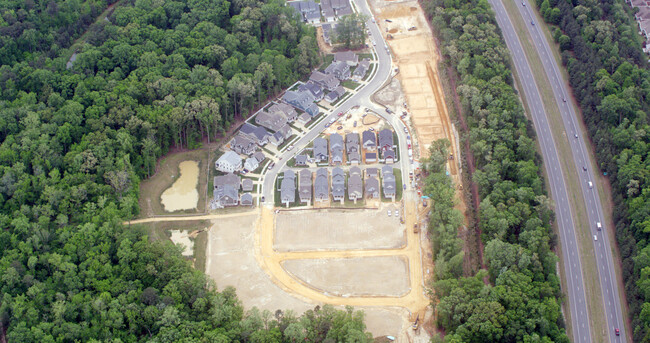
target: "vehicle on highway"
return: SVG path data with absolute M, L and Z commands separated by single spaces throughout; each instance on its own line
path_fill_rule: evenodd
M 390 217 L 392 213 L 391 210 L 387 210 L 387 215 Z
M 563 102 L 566 102 L 566 98 L 563 97 Z
M 596 222 L 597 229 L 600 231 L 602 228 L 601 222 Z
M 535 26 L 534 21 L 531 20 L 531 25 L 533 25 L 534 27 L 534 24 Z
M 574 135 L 575 138 L 578 138 L 578 136 L 576 132 Z
M 591 190 L 593 187 L 593 183 L 590 181 L 588 181 L 588 186 Z
M 597 239 L 597 235 L 594 235 L 594 241 L 595 241 L 599 240 Z
M 583 166 L 583 170 L 586 171 L 587 171 L 587 167 L 585 166 Z
M 526 6 L 525 2 L 522 2 L 522 5 L 525 6 Z
M 619 328 L 615 328 L 615 332 L 616 336 L 620 336 L 620 332 Z

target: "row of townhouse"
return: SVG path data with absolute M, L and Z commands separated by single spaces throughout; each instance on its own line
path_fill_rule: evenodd
M 305 1 L 293 1 L 286 3 L 295 9 L 297 13 L 299 13 L 303 21 L 314 24 L 321 21 L 321 17 L 328 22 L 332 22 L 341 17 L 347 15 L 352 14 L 353 10 L 349 1 L 350 0 L 321 0 L 320 4 L 312 0 Z
M 391 163 L 395 163 L 397 160 L 395 152 L 396 145 L 394 143 L 393 131 L 389 129 L 383 129 L 376 135 L 374 131 L 368 130 L 362 132 L 361 139 L 358 133 L 353 132 L 345 134 L 345 140 L 340 134 L 336 133 L 329 135 L 329 142 L 326 138 L 318 137 L 313 141 L 313 161 L 318 164 L 329 163 L 327 164 L 338 165 L 343 164 L 343 150 L 347 155 L 347 163 L 353 165 L 362 163 L 362 146 L 366 151 L 366 163 L 374 163 L 378 162 Z M 306 155 L 297 155 L 295 161 L 295 166 L 306 166 L 308 159 Z M 381 154 L 380 159 L 377 154 L 378 149 Z

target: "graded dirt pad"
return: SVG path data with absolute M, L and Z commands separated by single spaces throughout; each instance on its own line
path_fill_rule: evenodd
M 206 256 L 206 272 L 216 283 L 219 291 L 228 286 L 233 286 L 237 289 L 237 293 L 245 308 L 249 309 L 255 306 L 261 309 L 267 309 L 271 311 L 291 309 L 300 313 L 315 306 L 290 295 L 273 283 L 269 277 L 259 266 L 254 256 L 254 227 L 258 215 L 249 215 L 245 216 L 215 220 L 208 234 L 208 242 Z
M 230 285 L 236 288 L 238 297 L 242 302 L 246 310 L 253 307 L 274 312 L 279 309 L 285 312 L 291 310 L 299 314 L 318 305 L 322 307 L 323 303 L 318 302 L 290 294 L 278 286 L 260 266 L 256 260 L 254 251 L 255 239 L 255 225 L 259 216 L 255 214 L 241 214 L 243 215 L 214 220 L 208 234 L 206 256 L 206 272 L 216 283 L 219 291 Z M 404 308 L 382 307 L 355 307 L 355 310 L 364 310 L 367 330 L 375 336 L 391 335 L 398 336 L 406 330 L 403 318 L 409 315 Z
M 398 248 L 405 245 L 404 228 L 396 217 L 390 217 L 382 210 L 306 210 L 281 212 L 276 217 L 276 228 L 274 244 L 274 250 L 281 251 L 327 250 L 358 249 L 383 249 Z
M 369 0 L 383 34 L 388 30 L 394 38 L 387 41 L 395 58 L 395 62 L 400 71 L 396 78 L 401 82 L 405 98 L 417 138 L 420 157 L 427 157 L 430 143 L 437 139 L 446 138 L 452 142 L 451 152 L 457 156 L 455 140 L 437 73 L 438 54 L 435 47 L 433 36 L 423 11 L 417 1 L 402 1 L 396 2 L 380 0 Z M 450 163 L 450 171 L 453 177 L 458 175 L 458 169 L 455 163 Z M 385 18 L 392 21 L 386 23 Z
M 175 244 L 184 248 L 182 255 L 188 257 L 194 256 L 193 255 L 194 242 L 190 239 L 189 235 L 189 231 L 176 230 L 172 231 L 170 237 L 171 241 Z
M 402 296 L 409 290 L 408 273 L 408 264 L 404 256 L 384 256 L 381 257 L 343 258 L 325 259 L 300 259 L 284 261 L 283 266 L 288 272 L 310 286 L 326 294 L 346 297 L 351 296 Z

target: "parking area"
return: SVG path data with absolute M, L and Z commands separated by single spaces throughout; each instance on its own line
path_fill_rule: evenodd
M 382 256 L 379 257 L 345 258 L 323 259 L 307 259 L 287 260 L 283 262 L 283 268 L 295 277 L 324 293 L 343 297 L 352 296 L 402 296 L 409 291 L 408 262 L 403 256 Z
M 400 222 L 399 217 L 395 217 L 396 205 L 384 205 L 378 210 L 367 209 L 359 210 L 337 210 L 333 209 L 321 210 L 283 211 L 276 215 L 276 229 L 274 243 L 274 249 L 278 251 L 344 250 L 357 249 L 392 249 L 402 247 L 405 243 L 405 228 Z M 390 209 L 391 217 L 386 215 Z

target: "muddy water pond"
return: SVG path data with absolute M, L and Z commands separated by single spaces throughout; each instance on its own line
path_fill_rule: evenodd
M 197 208 L 199 195 L 197 189 L 199 170 L 198 161 L 184 161 L 179 164 L 180 174 L 172 186 L 164 191 L 161 196 L 161 202 L 166 212 L 170 212 L 193 209 Z

